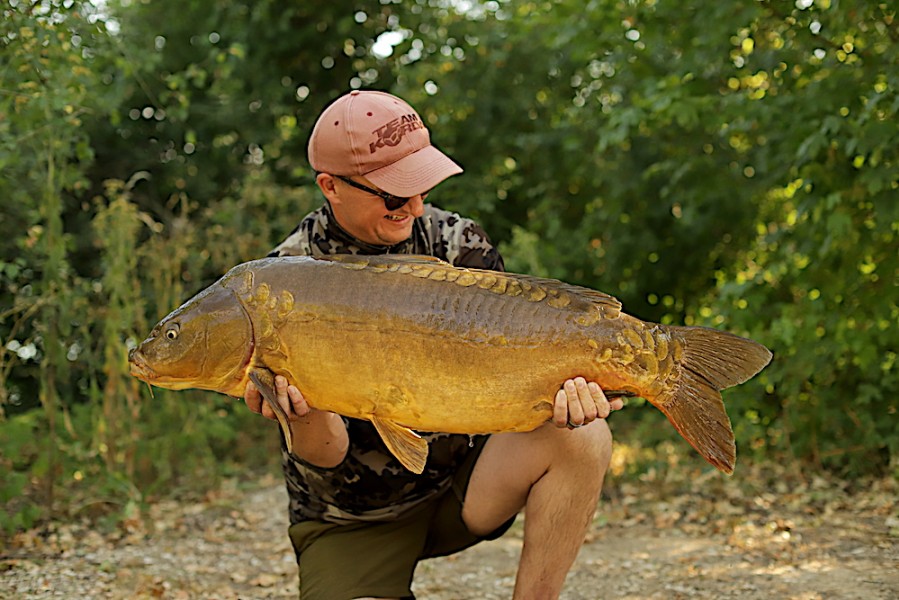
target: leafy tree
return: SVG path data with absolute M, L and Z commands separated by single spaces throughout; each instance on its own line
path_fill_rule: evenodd
M 83 116 L 101 107 L 105 99 L 91 96 L 94 78 L 85 55 L 103 42 L 101 33 L 79 12 L 47 3 L 26 5 L 14 2 L 4 8 L 0 34 L 0 73 L 4 74 L 0 102 L 0 166 L 0 193 L 6 200 L 2 240 L 3 256 L 1 264 L 4 345 L 0 350 L 0 410 L 41 404 L 48 431 L 41 444 L 32 446 L 33 474 L 44 474 L 44 497 L 52 512 L 55 480 L 59 470 L 57 442 L 62 414 L 60 396 L 68 381 L 67 351 L 73 342 L 73 324 L 83 318 L 84 290 L 73 276 L 68 254 L 71 238 L 64 230 L 63 194 L 83 189 L 85 183 L 80 165 L 93 157 L 88 141 L 81 129 Z M 28 484 L 26 476 L 14 476 L 5 494 L 16 495 Z M 26 520 L 31 513 L 24 511 L 16 515 Z M 16 464 L 10 456 L 4 462 Z
M 753 126 L 759 148 L 751 163 L 777 175 L 774 186 L 755 198 L 761 209 L 756 238 L 738 261 L 718 274 L 722 321 L 766 336 L 778 356 L 765 377 L 767 398 L 750 409 L 747 416 L 773 441 L 788 446 L 796 456 L 814 460 L 817 464 L 857 472 L 896 463 L 899 426 L 896 416 L 899 381 L 895 364 L 899 310 L 895 293 L 899 275 L 896 235 L 899 231 L 899 152 L 896 147 L 899 76 L 896 71 L 898 32 L 895 10 L 886 4 L 814 2 L 789 10 L 774 2 L 762 6 L 762 19 L 742 34 L 741 53 L 745 65 L 728 86 L 748 97 L 747 124 Z

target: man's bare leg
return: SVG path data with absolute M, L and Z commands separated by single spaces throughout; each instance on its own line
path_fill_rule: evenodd
M 532 432 L 493 435 L 487 443 L 475 467 L 465 500 L 463 518 L 470 531 L 479 534 L 489 533 L 523 508 L 525 512 L 524 542 L 514 594 L 515 600 L 558 598 L 566 577 L 582 545 L 587 528 L 596 509 L 603 481 L 611 456 L 611 434 L 604 419 L 600 419 L 574 430 L 561 429 L 549 423 Z

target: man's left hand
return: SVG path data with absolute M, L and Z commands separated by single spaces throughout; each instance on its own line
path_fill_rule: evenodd
M 612 411 L 619 410 L 624 406 L 623 400 L 619 398 L 609 401 L 598 384 L 594 382 L 588 382 L 582 377 L 566 380 L 555 396 L 553 416 L 552 421 L 558 427 L 576 428 L 587 424 L 597 419 L 606 419 Z

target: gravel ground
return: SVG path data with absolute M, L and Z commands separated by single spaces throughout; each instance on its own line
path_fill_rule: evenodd
M 760 599 L 899 599 L 899 518 L 895 480 L 877 482 L 862 494 L 848 494 L 825 482 L 800 489 L 750 495 L 733 483 L 716 484 L 709 495 L 669 494 L 653 484 L 618 487 L 604 502 L 566 584 L 563 600 L 717 598 Z M 167 502 L 153 505 L 148 514 L 123 522 L 115 531 L 102 534 L 88 523 L 74 523 L 18 535 L 0 557 L 0 598 L 42 599 L 59 598 L 110 599 L 279 599 L 296 597 L 296 567 L 285 529 L 286 495 L 279 481 L 268 479 L 247 491 L 236 486 L 216 492 L 200 503 Z M 424 600 L 498 599 L 511 597 L 522 532 L 520 520 L 506 536 L 454 556 L 422 562 L 418 569 L 413 590 Z

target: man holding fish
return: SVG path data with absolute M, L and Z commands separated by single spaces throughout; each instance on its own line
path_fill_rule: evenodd
M 415 566 L 421 559 L 455 553 L 483 540 L 497 538 L 507 530 L 520 510 L 525 510 L 524 542 L 515 588 L 515 599 L 558 597 L 594 514 L 611 452 L 611 435 L 604 419 L 623 405 L 620 399 L 609 401 L 596 383 L 577 378 L 559 383 L 551 421 L 531 432 L 485 435 L 423 434 L 430 450 L 421 475 L 408 470 L 388 451 L 372 423 L 310 408 L 297 385 L 278 375 L 274 381 L 277 401 L 290 423 L 292 453 L 283 452 L 283 464 L 290 500 L 290 535 L 298 557 L 302 599 L 383 598 L 412 598 L 411 584 Z M 458 266 L 503 271 L 503 260 L 483 230 L 475 222 L 424 203 L 431 189 L 462 169 L 430 143 L 429 133 L 417 113 L 405 101 L 383 92 L 353 91 L 332 103 L 320 116 L 309 141 L 309 158 L 326 203 L 308 216 L 270 256 L 354 254 L 365 255 L 400 254 L 432 255 Z M 249 409 L 274 420 L 276 413 L 251 383 L 244 396 Z M 410 355 L 400 364 L 383 367 L 412 370 L 428 357 Z

